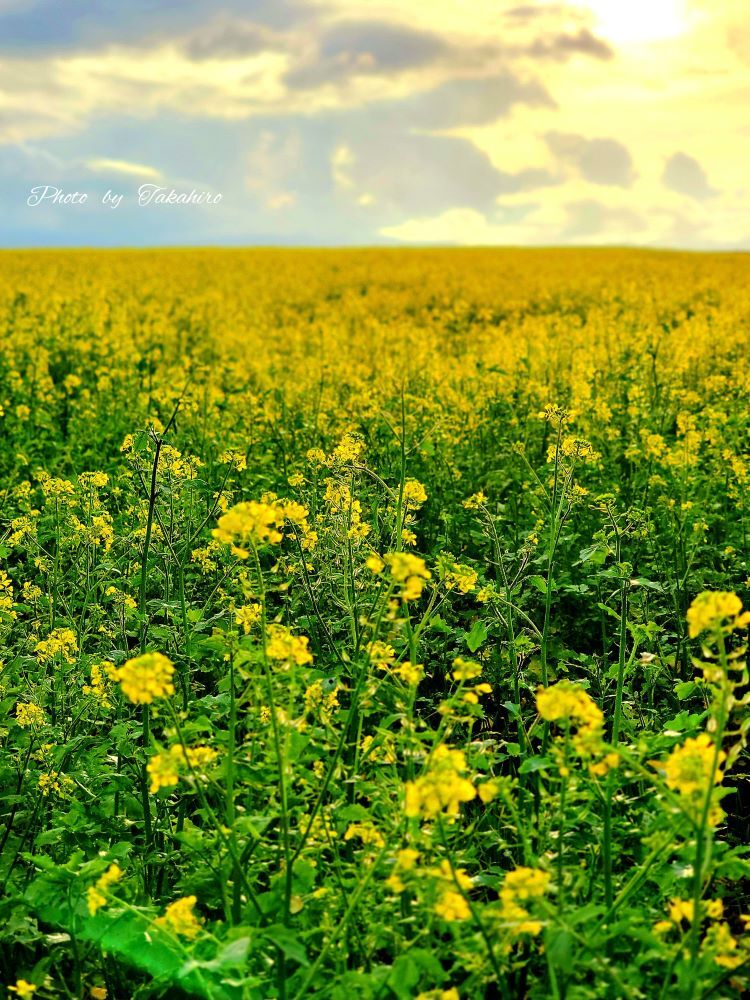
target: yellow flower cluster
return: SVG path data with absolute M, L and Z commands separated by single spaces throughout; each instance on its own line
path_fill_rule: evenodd
M 721 629 L 726 633 L 745 628 L 750 624 L 750 612 L 742 613 L 742 604 L 740 598 L 732 592 L 703 592 L 694 599 L 687 613 L 687 618 L 690 638 L 695 638 L 703 632 Z
M 677 792 L 684 810 L 694 821 L 698 821 L 703 811 L 706 799 L 715 784 L 720 784 L 723 777 L 722 766 L 726 759 L 726 753 L 716 746 L 711 737 L 706 733 L 701 733 L 696 737 L 687 739 L 682 745 L 675 748 L 664 762 L 656 764 L 657 768 L 663 771 L 668 787 Z M 724 814 L 718 805 L 712 805 L 709 810 L 708 821 L 713 825 L 719 822 Z
M 460 1000 L 460 996 L 459 991 L 455 988 L 451 988 L 446 990 L 439 989 L 431 990 L 427 992 L 422 992 L 417 995 L 416 1000 Z
M 446 571 L 443 577 L 443 582 L 448 589 L 455 589 L 462 594 L 468 594 L 476 585 L 478 577 L 478 573 L 465 564 L 454 563 L 451 568 Z
M 347 537 L 353 540 L 365 538 L 370 532 L 370 525 L 362 520 L 362 506 L 361 501 L 353 497 L 350 487 L 347 483 L 328 478 L 326 482 L 324 501 L 332 514 L 337 515 L 345 521 Z
M 19 1000 L 27 1000 L 32 997 L 37 991 L 37 986 L 24 979 L 18 979 L 15 984 L 8 986 L 8 991 L 21 999 Z
M 400 587 L 399 593 L 403 601 L 410 601 L 418 599 L 421 595 L 425 582 L 431 579 L 431 574 L 422 558 L 409 553 L 398 552 L 386 555 L 383 560 L 389 566 L 391 579 Z
M 41 774 L 38 780 L 38 787 L 43 797 L 47 798 L 51 795 L 64 796 L 68 795 L 76 785 L 70 777 L 53 770 L 47 773 Z
M 501 918 L 506 927 L 514 935 L 528 934 L 534 936 L 540 933 L 543 925 L 541 921 L 533 916 L 528 907 L 542 899 L 548 890 L 550 879 L 550 875 L 542 870 L 521 866 L 507 874 L 500 891 L 501 911 Z
M 385 841 L 382 835 L 377 829 L 371 821 L 366 822 L 350 823 L 344 835 L 344 840 L 349 841 L 353 839 L 358 839 L 365 845 L 371 845 L 379 848 L 385 846 Z
M 40 663 L 45 663 L 51 661 L 58 655 L 65 661 L 69 663 L 74 662 L 75 655 L 78 651 L 78 646 L 76 634 L 68 628 L 59 628 L 53 630 L 47 638 L 36 643 L 35 652 Z
M 442 744 L 436 748 L 430 759 L 426 773 L 414 780 L 407 783 L 405 789 L 405 812 L 408 817 L 434 818 L 440 814 L 455 818 L 459 813 L 461 803 L 473 800 L 478 793 L 471 781 L 465 776 L 468 769 L 464 752 Z
M 198 898 L 192 895 L 177 900 L 167 906 L 164 915 L 155 920 L 154 924 L 189 940 L 193 940 L 201 933 L 202 926 L 200 921 L 193 911 Z
M 210 766 L 218 758 L 218 752 L 207 746 L 184 747 L 180 744 L 175 744 L 166 751 L 158 753 L 152 756 L 147 765 L 147 770 L 150 780 L 150 793 L 156 793 L 162 788 L 173 786 L 178 783 L 182 773 L 186 770 L 191 772 L 200 771 Z
M 724 905 L 722 899 L 708 899 L 701 902 L 700 921 L 710 921 L 701 943 L 701 954 L 707 956 L 719 966 L 730 970 L 734 969 L 748 961 L 750 954 L 745 937 L 740 941 L 734 936 L 728 923 L 723 921 Z M 668 934 L 673 931 L 683 933 L 686 925 L 693 924 L 695 917 L 694 901 L 674 898 L 668 904 L 668 919 L 658 921 L 654 926 L 655 934 Z M 742 915 L 741 919 L 746 926 L 750 923 L 750 917 Z
M 44 712 L 37 704 L 30 702 L 20 702 L 16 705 L 15 714 L 16 722 L 22 728 L 28 728 L 41 726 L 46 723 L 46 717 Z
M 428 499 L 426 490 L 423 484 L 415 479 L 407 479 L 404 483 L 402 497 L 403 503 L 407 510 L 418 510 Z
M 150 704 L 157 698 L 167 697 L 174 694 L 174 685 L 172 681 L 174 666 L 169 658 L 158 652 L 148 652 L 126 661 L 122 666 L 107 671 L 110 679 L 120 684 L 123 694 L 134 704 Z
M 349 433 L 343 436 L 340 442 L 334 449 L 331 457 L 332 461 L 343 463 L 349 463 L 356 462 L 360 458 L 364 451 L 364 443 L 357 435 Z
M 547 688 L 539 688 L 536 695 L 537 710 L 541 718 L 549 722 L 553 722 L 569 731 L 571 726 L 575 728 L 571 740 L 574 751 L 581 757 L 599 757 L 597 761 L 591 764 L 591 769 L 594 774 L 605 774 L 611 767 L 616 767 L 619 759 L 616 752 L 604 753 L 603 738 L 603 713 L 583 688 L 569 681 L 561 681 Z
M 283 538 L 280 528 L 285 520 L 283 511 L 277 504 L 254 501 L 248 501 L 237 504 L 219 518 L 217 526 L 212 533 L 214 538 L 223 543 L 230 545 L 232 553 L 243 560 L 249 557 L 250 551 L 248 547 L 269 543 L 274 544 L 281 542 Z
M 93 916 L 99 909 L 107 904 L 108 898 L 108 890 L 122 878 L 123 872 L 117 863 L 113 863 L 102 875 L 95 884 L 88 889 L 87 896 L 87 905 L 89 914 Z
M 316 715 L 324 725 L 329 723 L 333 712 L 339 707 L 339 685 L 325 691 L 323 680 L 318 679 L 306 688 L 304 695 L 305 711 L 309 714 Z
M 288 668 L 293 664 L 300 666 L 312 663 L 314 655 L 308 650 L 309 641 L 308 637 L 295 635 L 287 627 L 280 625 L 269 625 L 266 642 L 266 654 L 269 659 L 280 662 Z
M 481 665 L 475 661 L 464 659 L 466 658 L 458 657 L 453 660 L 453 667 L 452 676 L 454 680 L 461 682 L 473 679 L 481 675 L 483 669 Z
M 462 868 L 452 868 L 448 860 L 443 860 L 438 868 L 430 869 L 428 873 L 437 881 L 438 893 L 438 898 L 434 906 L 434 911 L 441 919 L 449 922 L 465 920 L 470 917 L 471 911 L 467 898 L 468 894 L 473 886 L 472 880 Z
M 242 606 L 235 608 L 235 623 L 242 628 L 245 635 L 249 634 L 252 628 L 260 621 L 262 614 L 262 610 L 261 605 L 257 603 Z
M 13 607 L 13 587 L 9 575 L 4 571 L 0 570 L 0 612 L 12 617 L 16 617 Z
M 112 664 L 106 663 L 95 663 L 91 665 L 90 674 L 90 683 L 83 685 L 83 694 L 94 698 L 104 710 L 111 707 L 110 697 L 110 693 L 106 678 L 114 668 Z
M 463 507 L 468 510 L 476 510 L 485 504 L 487 500 L 487 495 L 482 491 L 477 492 L 461 502 Z

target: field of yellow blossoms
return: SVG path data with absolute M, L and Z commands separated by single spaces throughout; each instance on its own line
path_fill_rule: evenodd
M 587 249 L 270 251 L 4 252 L 0 255 L 0 488 L 0 981 L 9 998 L 269 1000 L 701 1000 L 740 997 L 750 988 L 750 790 L 747 786 L 750 442 L 750 258 Z

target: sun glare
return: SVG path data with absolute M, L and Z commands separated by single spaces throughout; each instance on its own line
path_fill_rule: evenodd
M 595 14 L 597 31 L 611 42 L 618 44 L 631 44 L 655 42 L 678 36 L 685 32 L 687 19 L 684 0 L 601 0 L 586 0 L 586 5 Z

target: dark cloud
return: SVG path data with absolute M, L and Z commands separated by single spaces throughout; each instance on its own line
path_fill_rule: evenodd
M 567 222 L 559 237 L 564 240 L 574 240 L 599 235 L 614 227 L 632 231 L 633 241 L 637 240 L 644 227 L 644 220 L 640 214 L 631 209 L 609 206 L 592 199 L 586 199 L 566 204 Z
M 599 59 L 611 59 L 614 53 L 608 44 L 584 28 L 573 34 L 561 33 L 545 35 L 528 44 L 520 44 L 492 41 L 476 44 L 450 40 L 435 33 L 390 22 L 373 20 L 344 22 L 335 25 L 323 33 L 304 61 L 290 70 L 285 79 L 291 88 L 304 89 L 327 83 L 340 83 L 353 76 L 383 75 L 435 65 L 443 66 L 449 69 L 494 72 L 504 63 L 519 56 L 542 60 L 564 61 L 578 54 Z
M 447 60 L 454 47 L 440 35 L 394 23 L 375 21 L 354 21 L 337 24 L 322 34 L 314 50 L 302 64 L 292 69 L 286 76 L 286 82 L 291 88 L 304 89 L 331 82 L 339 82 L 356 75 L 379 75 L 417 68 Z
M 464 126 L 489 124 L 508 114 L 515 105 L 520 104 L 535 107 L 555 107 L 554 101 L 542 84 L 534 80 L 522 80 L 509 72 L 502 72 L 492 77 L 455 79 L 440 85 L 430 91 L 393 103 L 392 112 L 416 128 L 443 129 Z
M 631 185 L 635 177 L 631 156 L 627 148 L 616 140 L 609 138 L 600 138 L 588 139 L 580 135 L 553 131 L 548 133 L 545 138 L 551 153 L 559 160 L 577 170 L 583 178 L 595 184 L 627 187 Z
M 286 39 L 264 25 L 248 21 L 224 17 L 198 30 L 183 40 L 182 47 L 188 57 L 195 60 L 208 59 L 233 59 L 251 56 L 260 52 L 276 49 L 284 50 L 287 46 Z
M 696 159 L 682 152 L 677 152 L 667 160 L 662 177 L 662 183 L 669 189 L 677 193 L 685 195 L 698 200 L 704 200 L 719 194 L 710 184 L 703 168 Z
M 456 207 L 471 208 L 486 214 L 494 213 L 500 196 L 545 186 L 556 181 L 543 170 L 524 170 L 514 174 L 498 170 L 486 155 L 469 142 L 457 137 L 427 135 L 416 133 L 393 133 L 385 124 L 349 143 L 353 159 L 348 169 L 355 190 L 371 194 L 374 198 L 380 225 L 402 221 L 404 217 L 428 217 Z M 394 148 L 398 150 L 397 158 L 393 156 Z
M 603 60 L 608 60 L 614 57 L 614 52 L 607 42 L 599 38 L 585 28 L 574 34 L 558 34 L 536 40 L 525 50 L 528 55 L 536 58 L 563 61 L 575 55 L 580 54 Z
M 558 12 L 563 8 L 557 7 L 551 8 L 548 6 L 538 6 L 531 4 L 519 5 L 505 12 L 505 17 L 516 20 L 526 20 L 548 15 L 551 10 Z

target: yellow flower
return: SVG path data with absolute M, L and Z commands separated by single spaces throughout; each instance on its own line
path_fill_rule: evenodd
M 427 495 L 424 485 L 415 479 L 407 479 L 404 484 L 402 497 L 405 507 L 410 510 L 415 510 L 422 506 L 427 500 Z
M 278 528 L 283 525 L 285 519 L 283 510 L 274 503 L 250 501 L 237 504 L 221 517 L 212 533 L 217 540 L 230 545 L 233 554 L 242 559 L 249 557 L 248 545 L 281 542 L 283 537 Z
M 436 989 L 421 993 L 417 995 L 416 1000 L 460 1000 L 460 996 L 458 990 L 454 988 L 446 990 Z
M 37 986 L 23 979 L 18 979 L 14 985 L 8 987 L 8 991 L 14 994 L 20 998 L 30 998 L 37 990 Z
M 90 678 L 90 683 L 82 686 L 83 694 L 94 698 L 104 710 L 111 707 L 108 690 L 105 677 L 105 672 L 110 672 L 114 667 L 110 664 L 93 663 L 91 667 Z
M 416 687 L 424 676 L 424 667 L 420 664 L 413 664 L 409 662 L 405 662 L 398 667 L 393 672 L 399 676 L 407 685 Z
M 156 699 L 175 694 L 172 679 L 174 672 L 174 665 L 167 657 L 158 652 L 148 652 L 128 660 L 121 667 L 112 669 L 109 673 L 111 679 L 120 683 L 124 695 L 132 702 L 138 704 L 150 704 Z
M 543 870 L 521 866 L 507 873 L 500 894 L 502 900 L 525 901 L 542 898 L 545 894 L 548 888 L 551 876 Z
M 371 844 L 377 847 L 383 847 L 385 843 L 384 838 L 372 823 L 368 821 L 363 823 L 350 823 L 344 835 L 344 840 L 348 841 L 356 837 L 365 845 Z
M 424 582 L 431 578 L 431 573 L 426 567 L 425 561 L 421 558 L 409 553 L 391 553 L 384 557 L 385 562 L 389 565 L 391 577 L 394 582 L 400 585 L 400 595 L 404 601 L 417 600 L 420 596 L 424 586 Z
M 396 655 L 395 649 L 390 645 L 379 640 L 376 640 L 368 645 L 368 654 L 371 663 L 380 669 L 385 669 L 395 661 Z
M 72 663 L 78 650 L 77 637 L 72 630 L 66 628 L 54 629 L 47 638 L 38 642 L 35 647 L 35 652 L 40 663 L 50 662 L 58 653 L 67 663 Z
M 458 921 L 468 919 L 471 914 L 470 908 L 465 898 L 458 892 L 454 889 L 446 889 L 441 895 L 434 907 L 435 913 L 444 920 L 449 921 Z
M 113 862 L 97 881 L 94 886 L 89 887 L 87 894 L 87 904 L 89 914 L 93 916 L 102 907 L 106 905 L 108 900 L 107 893 L 110 887 L 118 882 L 122 877 L 123 873 L 118 864 Z
M 549 886 L 550 878 L 549 874 L 539 869 L 521 866 L 507 874 L 500 892 L 501 908 L 501 917 L 513 935 L 527 934 L 535 936 L 541 932 L 542 924 L 539 920 L 534 918 L 527 908 L 528 904 L 533 904 L 544 897 Z
M 729 631 L 745 627 L 750 623 L 750 613 L 740 614 L 742 607 L 741 599 L 733 592 L 703 592 L 694 599 L 687 613 L 687 618 L 690 638 L 695 638 L 703 632 L 722 627 L 727 619 L 731 620 L 725 627 Z
M 220 454 L 218 458 L 219 463 L 231 465 L 238 471 L 245 471 L 247 468 L 247 462 L 245 453 L 230 449 Z
M 21 728 L 25 728 L 41 726 L 46 723 L 46 717 L 44 711 L 36 704 L 29 702 L 19 702 L 16 706 L 15 712 L 16 722 Z
M 536 698 L 538 714 L 545 720 L 562 725 L 571 724 L 577 728 L 572 741 L 575 751 L 582 756 L 590 756 L 601 749 L 604 718 L 601 711 L 583 688 L 568 681 L 561 681 L 551 687 L 538 689 Z
M 703 945 L 708 952 L 713 954 L 714 961 L 723 968 L 732 969 L 736 968 L 747 960 L 748 956 L 746 951 L 740 950 L 738 941 L 732 934 L 727 923 L 719 923 L 711 926 L 706 933 Z
M 474 661 L 465 659 L 461 657 L 457 657 L 453 662 L 453 670 L 452 675 L 454 680 L 460 681 L 472 679 L 481 675 L 483 667 Z
M 364 450 L 364 443 L 355 435 L 346 433 L 332 453 L 332 458 L 337 461 L 343 463 L 353 462 L 359 459 Z M 308 451 L 308 458 L 310 454 Z
M 383 569 L 385 565 L 384 561 L 376 553 L 372 553 L 366 560 L 366 567 L 374 574 L 379 574 Z
M 150 778 L 150 793 L 157 793 L 161 788 L 173 786 L 179 782 L 178 760 L 169 752 L 156 754 L 150 758 L 147 767 L 147 772 Z
M 482 802 L 486 804 L 494 800 L 500 792 L 500 783 L 495 779 L 491 779 L 478 786 L 478 794 Z
M 260 619 L 262 615 L 262 609 L 260 604 L 254 603 L 252 604 L 239 607 L 235 610 L 235 621 L 237 625 L 241 626 L 245 634 L 249 634 L 250 630 Z
M 413 869 L 420 855 L 418 850 L 411 848 L 403 848 L 398 851 L 396 858 L 396 863 L 397 867 L 403 870 L 409 870 Z
M 452 749 L 442 744 L 433 753 L 427 772 L 405 786 L 405 811 L 407 816 L 431 818 L 443 813 L 448 816 L 458 816 L 460 803 L 472 801 L 477 795 L 475 787 L 464 775 L 467 769 L 464 751 Z
M 481 490 L 462 501 L 462 505 L 465 509 L 470 510 L 476 509 L 487 501 L 487 497 Z
M 456 589 L 462 594 L 467 594 L 476 586 L 478 575 L 475 571 L 465 564 L 454 563 L 449 571 L 445 573 L 443 580 L 448 589 Z
M 211 765 L 218 756 L 218 752 L 210 747 L 198 746 L 184 748 L 180 743 L 174 745 L 167 750 L 153 755 L 147 764 L 147 772 L 151 778 L 150 790 L 152 794 L 158 792 L 161 788 L 170 787 L 178 783 L 182 773 L 185 769 L 198 771 Z
M 68 775 L 61 775 L 58 771 L 52 770 L 50 772 L 41 774 L 38 780 L 38 786 L 42 795 L 47 798 L 52 794 L 63 796 L 70 793 L 75 786 L 73 781 Z
M 269 659 L 283 662 L 288 666 L 293 663 L 299 666 L 312 663 L 313 659 L 312 653 L 308 650 L 309 640 L 306 636 L 296 636 L 286 627 L 279 625 L 270 625 L 268 631 L 266 645 L 266 653 Z
M 713 742 L 708 734 L 702 733 L 694 738 L 688 738 L 683 745 L 675 748 L 664 763 L 665 778 L 668 786 L 683 795 L 688 796 L 706 792 L 712 773 L 716 750 Z M 723 751 L 719 751 L 716 761 L 717 767 L 712 779 L 718 784 L 723 778 L 719 766 L 727 757 Z
M 193 912 L 197 900 L 196 896 L 188 896 L 180 899 L 168 905 L 163 916 L 156 919 L 154 923 L 190 940 L 196 939 L 201 930 L 201 925 L 200 921 Z

